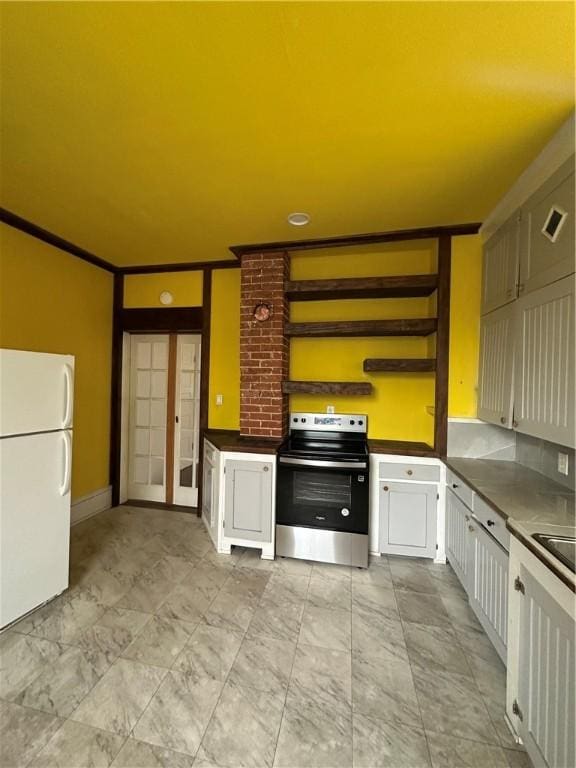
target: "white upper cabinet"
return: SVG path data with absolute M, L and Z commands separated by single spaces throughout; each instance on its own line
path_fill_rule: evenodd
M 575 206 L 574 179 L 574 156 L 571 156 L 552 176 L 522 207 L 520 231 L 520 264 L 519 295 L 525 294 L 547 285 L 575 272 L 576 259 L 574 250 L 575 234 L 574 216 Z
M 574 321 L 574 280 L 571 276 L 520 298 L 517 303 L 514 414 L 517 428 L 521 432 L 572 447 L 576 446 L 574 430 L 575 354 Z
M 482 304 L 481 313 L 485 314 L 514 300 L 517 295 L 519 249 L 519 234 L 520 230 L 519 213 L 515 213 L 488 241 L 484 247 L 482 286 Z
M 515 304 L 509 304 L 481 317 L 480 327 L 480 353 L 478 399 L 478 416 L 483 420 L 509 428 L 512 428 L 513 410 L 514 329 Z

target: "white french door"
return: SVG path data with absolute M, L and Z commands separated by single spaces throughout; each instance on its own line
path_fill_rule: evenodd
M 173 503 L 188 506 L 196 506 L 198 498 L 199 427 L 200 403 L 200 367 L 201 335 L 179 334 L 177 338 L 176 355 L 174 451 Z
M 194 507 L 198 500 L 198 485 L 201 335 L 193 334 L 132 334 L 130 344 L 130 394 L 129 417 L 128 499 L 162 502 Z
M 169 335 L 132 335 L 130 349 L 131 353 L 130 388 L 128 494 L 130 499 L 165 502 L 166 498 L 166 451 Z

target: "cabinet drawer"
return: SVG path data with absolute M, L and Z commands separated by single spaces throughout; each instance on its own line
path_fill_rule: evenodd
M 218 451 L 209 441 L 205 440 L 204 443 L 204 458 L 214 464 L 217 457 Z
M 396 479 L 439 482 L 440 478 L 440 467 L 436 465 L 410 464 L 400 463 L 387 463 L 383 462 L 379 464 L 379 479 Z
M 507 551 L 509 551 L 509 532 L 506 528 L 506 521 L 489 505 L 476 495 L 474 501 L 474 515 L 484 527 L 501 545 Z
M 446 479 L 447 487 L 451 489 L 456 496 L 472 511 L 473 507 L 475 492 L 470 488 L 454 473 L 447 469 Z

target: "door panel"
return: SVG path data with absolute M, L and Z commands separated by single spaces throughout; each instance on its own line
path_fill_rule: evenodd
M 178 334 L 177 342 L 175 386 L 175 412 L 176 420 L 174 436 L 175 441 L 174 456 L 174 502 L 181 505 L 196 506 L 198 498 L 199 428 L 201 339 L 201 335 Z
M 479 418 L 511 429 L 513 417 L 514 340 L 514 319 L 515 305 L 511 304 L 500 308 L 482 317 L 480 324 L 480 358 L 479 373 L 478 414 Z
M 168 335 L 132 335 L 131 340 L 131 355 L 129 439 L 129 465 L 128 494 L 129 498 L 163 502 L 166 498 L 166 430 L 167 406 L 168 352 Z
M 385 553 L 423 557 L 434 557 L 436 552 L 436 519 L 437 487 L 433 485 L 381 482 L 380 493 L 380 552 Z
M 484 246 L 483 267 L 482 300 L 481 314 L 487 313 L 514 300 L 517 294 L 516 287 L 518 276 L 519 236 L 519 216 L 516 212 L 493 236 Z
M 254 461 L 228 460 L 225 464 L 225 533 L 227 537 L 269 542 L 271 538 L 272 510 L 272 468 L 269 463 Z

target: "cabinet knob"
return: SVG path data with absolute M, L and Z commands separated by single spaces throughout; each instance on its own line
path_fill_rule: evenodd
M 500 423 L 504 425 L 505 423 L 506 425 L 506 419 L 503 415 L 501 418 L 500 416 Z
M 457 488 L 459 487 L 457 483 L 452 483 L 452 488 L 456 489 Z
M 465 515 L 465 518 L 466 522 L 469 522 L 470 518 L 468 515 Z
M 390 490 L 389 489 L 389 487 L 387 486 L 383 486 L 383 490 L 386 491 Z
M 268 466 L 264 466 L 263 469 L 264 472 L 268 472 L 269 471 L 269 467 Z
M 492 520 L 488 519 L 487 522 L 487 526 L 490 527 L 491 527 L 495 525 L 495 522 Z
M 414 472 L 410 469 L 408 470 L 407 471 L 407 475 L 411 476 L 413 473 Z
M 469 524 L 468 529 L 470 532 L 474 532 L 475 530 L 474 526 Z
M 518 426 L 518 422 L 515 420 L 513 420 L 512 425 L 515 428 L 519 427 Z

